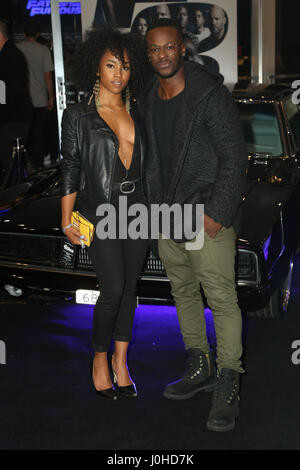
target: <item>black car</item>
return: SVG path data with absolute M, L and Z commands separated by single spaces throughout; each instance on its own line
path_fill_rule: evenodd
M 249 162 L 247 173 L 249 186 L 241 202 L 237 243 L 236 278 L 238 296 L 241 309 L 259 315 L 275 317 L 286 312 L 290 298 L 294 259 L 298 249 L 300 236 L 299 209 L 297 202 L 297 192 L 299 176 L 300 138 L 300 112 L 297 105 L 293 103 L 291 90 L 275 85 L 253 85 L 245 89 L 235 87 L 233 95 L 239 109 L 249 153 Z M 60 230 L 60 186 L 61 172 L 59 166 L 33 174 L 17 184 L 7 188 L 0 193 L 0 282 L 10 294 L 17 296 L 33 290 L 61 293 L 68 296 L 75 296 L 77 303 L 94 303 L 100 292 L 96 277 L 86 249 L 71 245 Z M 137 299 L 143 303 L 173 302 L 169 284 L 162 262 L 150 253 L 137 285 Z

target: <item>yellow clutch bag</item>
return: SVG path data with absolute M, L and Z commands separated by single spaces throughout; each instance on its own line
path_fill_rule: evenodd
M 72 214 L 71 218 L 71 222 L 74 227 L 80 231 L 81 235 L 84 235 L 85 239 L 83 239 L 84 244 L 89 247 L 93 239 L 95 229 L 93 224 L 87 219 L 78 211 L 73 211 Z

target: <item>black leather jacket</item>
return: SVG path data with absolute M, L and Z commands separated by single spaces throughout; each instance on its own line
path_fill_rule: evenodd
M 63 158 L 62 163 L 62 172 L 61 197 L 78 191 L 81 200 L 88 209 L 96 209 L 99 204 L 110 202 L 115 164 L 118 154 L 119 143 L 115 134 L 97 112 L 94 99 L 89 106 L 87 99 L 64 110 L 62 121 L 62 143 L 61 150 Z M 141 184 L 143 188 L 143 174 L 145 147 L 145 141 L 142 122 L 137 111 L 132 108 L 131 115 L 139 130 L 141 162 L 140 166 Z

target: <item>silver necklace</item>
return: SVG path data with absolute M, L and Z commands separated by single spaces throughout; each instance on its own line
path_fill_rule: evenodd
M 125 110 L 125 107 L 118 107 L 120 108 L 115 110 L 107 105 L 103 105 L 100 103 L 100 99 L 99 95 L 96 95 L 95 98 L 95 102 L 97 110 L 100 108 L 107 108 L 109 111 L 114 112 L 119 111 L 117 110 L 122 110 L 124 108 Z

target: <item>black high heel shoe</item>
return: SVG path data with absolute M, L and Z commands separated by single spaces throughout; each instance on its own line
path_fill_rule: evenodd
M 101 390 L 97 390 L 95 387 L 93 380 L 93 362 L 92 360 L 91 367 L 91 376 L 92 382 L 94 386 L 96 393 L 98 396 L 103 397 L 114 400 L 117 400 L 117 393 L 114 387 L 111 387 L 107 389 Z
M 119 394 L 125 397 L 137 397 L 137 391 L 136 387 L 134 383 L 131 384 L 133 385 L 125 386 L 120 386 L 118 385 L 116 372 L 112 368 L 114 380 L 114 383 L 117 387 Z

